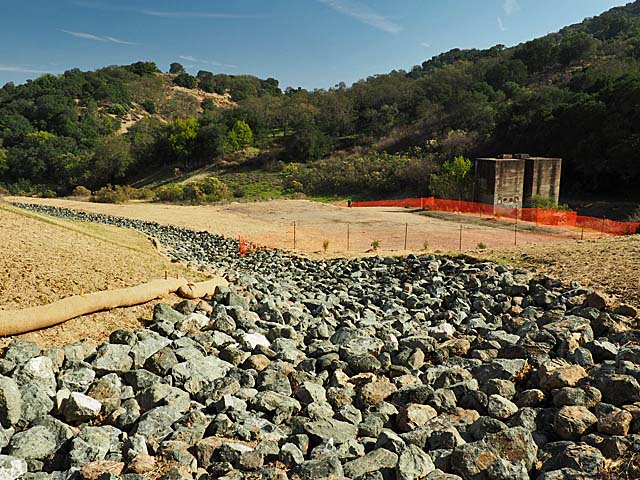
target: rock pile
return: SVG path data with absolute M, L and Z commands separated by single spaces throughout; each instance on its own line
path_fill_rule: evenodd
M 47 213 L 136 227 L 171 247 L 176 258 L 209 267 L 223 267 L 234 280 L 234 288 L 219 288 L 210 302 L 184 301 L 173 307 L 158 304 L 148 328 L 134 332 L 114 331 L 108 342 L 96 347 L 87 342 L 41 351 L 34 344 L 14 340 L 0 360 L 0 479 L 141 478 L 309 479 L 538 479 L 545 480 L 603 478 L 608 463 L 640 452 L 640 335 L 633 308 L 611 311 L 602 298 L 580 287 L 493 264 L 428 256 L 321 261 L 292 258 L 275 251 L 238 258 L 235 242 L 201 232 L 56 209 Z

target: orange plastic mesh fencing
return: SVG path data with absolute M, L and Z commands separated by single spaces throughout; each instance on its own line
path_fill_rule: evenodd
M 405 207 L 424 208 L 423 203 L 423 199 L 419 198 L 407 198 L 409 199 L 393 200 L 367 201 L 359 202 L 352 202 L 352 207 Z
M 548 209 L 528 209 L 535 211 L 536 223 L 544 225 L 575 227 L 577 220 L 577 213 L 572 211 Z
M 448 200 L 431 197 L 421 197 L 396 200 L 384 200 L 360 202 L 352 202 L 352 207 L 399 207 L 404 208 L 411 207 L 446 212 L 472 214 L 516 221 L 520 220 L 547 226 L 575 227 L 598 231 L 604 234 L 619 235 L 640 234 L 640 222 L 622 222 L 592 217 L 579 216 L 576 212 L 563 210 L 527 208 L 522 209 L 502 207 L 487 204 L 457 200 Z

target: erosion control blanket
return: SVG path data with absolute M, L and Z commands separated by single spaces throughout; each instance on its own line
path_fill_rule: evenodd
M 7 311 L 0 311 L 0 336 L 14 335 L 53 326 L 79 316 L 120 307 L 127 307 L 141 304 L 176 292 L 184 298 L 194 299 L 213 294 L 216 286 L 221 285 L 228 285 L 225 279 L 219 278 L 196 284 L 191 284 L 185 278 L 178 279 L 155 280 L 137 286 L 115 290 L 111 290 L 70 297 L 58 301 L 51 304 L 19 310 Z

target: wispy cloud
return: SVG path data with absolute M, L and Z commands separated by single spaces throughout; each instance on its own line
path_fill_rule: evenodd
M 497 18 L 497 22 L 499 30 L 503 32 L 505 32 L 507 29 L 504 24 L 502 19 L 499 15 Z
M 237 19 L 258 18 L 254 15 L 240 14 L 230 13 L 208 12 L 184 11 L 170 11 L 148 10 L 145 9 L 137 11 L 144 15 L 156 17 L 171 18 L 196 18 L 219 19 Z
M 111 42 L 124 45 L 139 45 L 136 43 L 127 41 L 112 37 L 108 36 L 107 36 L 103 38 Z
M 507 16 L 510 16 L 519 11 L 521 8 L 518 2 L 518 0 L 505 0 L 503 4 L 503 8 L 504 12 Z
M 363 23 L 388 33 L 396 34 L 402 31 L 403 27 L 388 17 L 376 12 L 366 5 L 353 0 L 318 0 L 322 3 L 328 6 L 339 13 L 349 16 Z
M 199 11 L 179 10 L 175 11 L 169 10 L 144 9 L 116 6 L 94 1 L 77 0 L 72 3 L 80 7 L 89 8 L 99 10 L 117 12 L 127 12 L 140 14 L 148 16 L 166 18 L 187 18 L 216 19 L 237 19 L 260 18 L 260 15 L 248 14 L 244 14 L 221 12 Z
M 94 34 L 83 32 L 79 32 L 62 29 L 59 29 L 59 31 L 72 36 L 78 38 L 95 41 L 104 42 L 108 42 L 125 45 L 137 45 L 136 43 L 123 40 L 114 37 L 108 36 L 99 36 Z
M 22 65 L 4 65 L 0 64 L 0 71 L 4 72 L 21 73 L 46 74 L 52 73 L 56 73 L 49 70 L 44 70 Z
M 212 60 L 206 60 L 197 58 L 190 55 L 180 55 L 179 57 L 180 59 L 195 63 L 221 67 L 232 68 L 238 68 L 238 66 L 231 64 L 227 64 Z
M 431 46 L 431 44 L 426 42 L 420 42 L 420 44 L 419 45 L 426 48 L 430 48 Z

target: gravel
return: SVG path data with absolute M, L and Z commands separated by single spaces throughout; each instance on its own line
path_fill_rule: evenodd
M 226 275 L 232 287 L 219 289 L 208 301 L 157 306 L 147 327 L 135 332 L 117 331 L 96 350 L 85 342 L 40 352 L 35 344 L 16 340 L 7 348 L 0 363 L 0 446 L 0 479 L 125 478 L 135 480 L 152 471 L 164 478 L 363 479 L 538 479 L 602 478 L 606 464 L 634 455 L 640 448 L 640 338 L 633 319 L 596 302 L 598 295 L 573 282 L 567 287 L 557 280 L 491 263 L 432 256 L 315 261 L 268 250 L 240 257 L 237 242 L 205 232 L 43 206 L 19 205 L 38 212 L 76 220 L 105 223 L 138 230 L 161 241 L 173 260 Z

